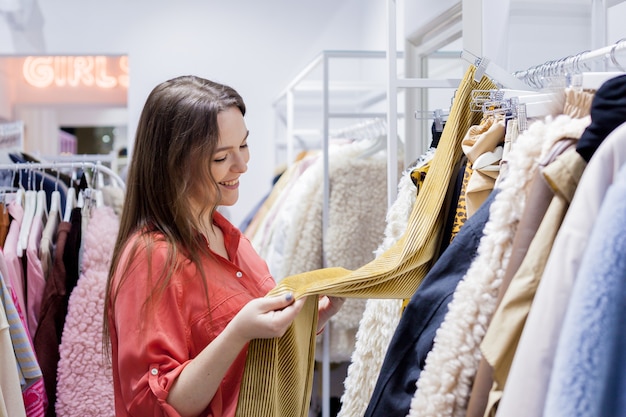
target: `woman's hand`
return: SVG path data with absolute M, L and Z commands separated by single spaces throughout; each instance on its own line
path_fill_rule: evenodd
M 252 300 L 245 305 L 235 317 L 231 323 L 235 327 L 233 330 L 236 335 L 245 339 L 245 342 L 255 339 L 259 339 L 280 337 L 285 333 L 289 326 L 303 306 L 305 300 L 301 299 L 294 301 L 291 294 L 278 296 L 258 298 Z
M 318 307 L 318 319 L 317 332 L 320 333 L 329 319 L 340 310 L 346 298 L 338 297 L 320 296 Z

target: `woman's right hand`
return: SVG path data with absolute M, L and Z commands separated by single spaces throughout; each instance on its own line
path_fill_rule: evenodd
M 231 324 L 235 326 L 235 333 L 246 340 L 271 338 L 280 337 L 285 333 L 289 326 L 303 306 L 305 300 L 302 298 L 298 300 L 294 301 L 291 294 L 277 296 L 258 298 L 252 300 L 245 305 L 235 317 Z

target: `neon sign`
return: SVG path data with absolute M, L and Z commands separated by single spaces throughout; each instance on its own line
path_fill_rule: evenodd
M 74 87 L 83 86 L 110 89 L 118 86 L 128 88 L 128 59 L 125 55 L 118 58 L 103 56 L 28 56 L 24 62 L 22 72 L 27 83 L 35 87 L 44 88 L 53 86 L 62 87 Z M 116 66 L 114 61 L 118 61 Z

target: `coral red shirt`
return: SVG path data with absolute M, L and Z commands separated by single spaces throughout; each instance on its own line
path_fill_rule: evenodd
M 132 263 L 132 270 L 120 291 L 108 319 L 110 327 L 116 416 L 180 416 L 167 402 L 168 393 L 178 375 L 191 360 L 220 333 L 235 315 L 248 301 L 265 295 L 275 284 L 266 264 L 255 251 L 247 238 L 221 215 L 216 212 L 214 220 L 223 233 L 229 260 L 216 254 L 201 259 L 207 281 L 210 308 L 207 308 L 206 293 L 193 262 L 183 260 L 181 269 L 175 272 L 149 319 L 144 319 L 143 301 L 153 285 L 151 281 L 161 272 L 165 262 L 167 250 L 166 242 L 158 242 L 153 245 L 152 260 L 152 277 L 148 276 L 147 255 L 145 247 L 140 248 Z M 212 417 L 229 417 L 235 414 L 247 349 L 244 349 L 229 369 L 204 415 Z M 126 265 L 130 249 L 139 235 L 135 235 L 127 245 L 121 257 L 119 266 Z M 114 277 L 115 282 L 121 277 L 119 270 Z

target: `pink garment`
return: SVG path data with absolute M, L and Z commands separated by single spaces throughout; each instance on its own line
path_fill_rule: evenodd
M 62 341 L 59 347 L 60 358 L 57 373 L 57 392 L 56 411 L 57 415 L 66 417 L 103 416 L 115 416 L 114 407 L 113 384 L 111 365 L 105 359 L 102 350 L 102 338 L 105 291 L 111 258 L 119 225 L 118 219 L 112 207 L 93 208 L 87 230 L 83 230 L 82 244 L 84 248 L 79 279 L 69 298 L 67 315 L 62 335 Z
M 9 215 L 11 216 L 11 221 L 3 249 L 8 275 L 6 281 L 9 287 L 13 289 L 17 297 L 18 302 L 16 306 L 22 312 L 26 311 L 24 276 L 21 261 L 17 254 L 17 248 L 19 236 L 19 232 L 24 214 L 23 207 L 13 200 L 8 206 Z
M 45 280 L 41 261 L 38 256 L 43 228 L 43 221 L 41 217 L 34 217 L 32 223 L 28 239 L 28 244 L 25 252 L 27 260 L 26 266 L 27 310 L 27 316 L 28 328 L 31 338 L 34 339 L 39 319 L 43 294 L 45 287 Z
M 27 417 L 44 417 L 46 408 L 48 405 L 43 378 L 40 378 L 22 392 Z
M 8 319 L 11 326 L 10 334 L 16 356 L 22 391 L 22 397 L 24 405 L 24 409 L 27 417 L 36 417 L 43 416 L 48 405 L 47 397 L 41 371 L 37 363 L 35 355 L 32 341 L 26 327 L 24 316 L 17 302 L 17 297 L 13 289 L 6 287 L 10 295 L 13 307 L 9 310 L 9 306 L 5 303 L 5 307 Z

